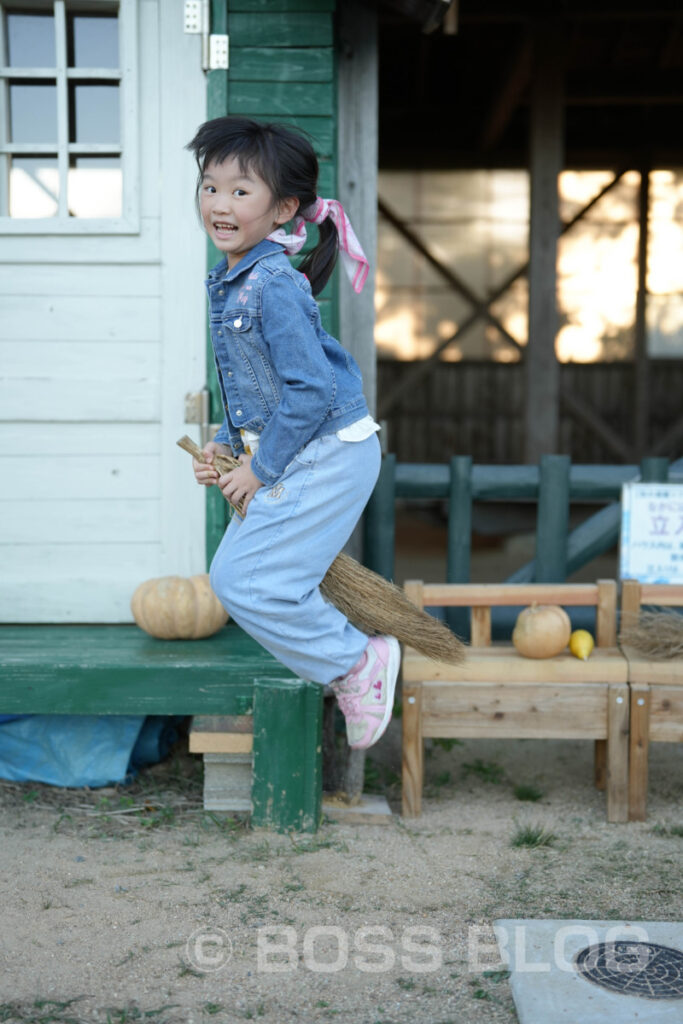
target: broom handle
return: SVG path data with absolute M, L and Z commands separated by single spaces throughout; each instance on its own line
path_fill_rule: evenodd
M 205 458 L 203 449 L 199 446 L 188 436 L 185 435 L 177 441 L 177 445 L 190 454 L 199 462 L 204 463 Z M 215 453 L 214 458 L 214 465 L 221 475 L 241 465 L 238 460 L 224 454 L 219 453 Z M 242 516 L 241 502 L 237 505 L 230 502 L 228 503 Z

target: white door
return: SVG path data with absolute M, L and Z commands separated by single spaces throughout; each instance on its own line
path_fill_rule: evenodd
M 205 243 L 194 212 L 194 166 L 184 146 L 204 117 L 206 100 L 199 36 L 183 33 L 183 0 L 97 0 L 86 5 L 59 0 L 48 3 L 0 3 L 5 68 L 0 83 L 0 367 L 0 622 L 130 622 L 129 598 L 139 582 L 152 576 L 204 570 L 204 492 L 193 483 L 189 457 L 174 445 L 184 431 L 184 395 L 203 386 L 205 378 Z

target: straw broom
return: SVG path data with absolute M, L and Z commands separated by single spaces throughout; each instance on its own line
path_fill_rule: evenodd
M 370 635 L 391 635 L 431 659 L 459 664 L 464 659 L 464 645 L 445 625 L 410 602 L 402 590 L 344 553 L 340 553 L 335 559 L 320 584 L 321 591 L 326 599 L 337 608 L 360 630 Z M 216 453 L 213 464 L 221 476 L 241 464 L 233 457 Z M 203 450 L 185 435 L 176 443 L 200 462 L 204 461 Z M 240 506 L 233 506 L 240 515 Z
M 648 612 L 641 612 L 637 618 L 632 615 L 625 615 L 619 637 L 619 642 L 634 649 L 649 658 L 662 659 L 683 656 L 683 616 L 671 609 Z

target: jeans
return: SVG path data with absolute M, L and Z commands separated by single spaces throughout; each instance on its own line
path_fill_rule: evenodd
M 212 563 L 210 573 L 212 588 L 234 621 L 300 678 L 325 684 L 348 672 L 361 657 L 369 638 L 354 627 L 340 611 L 324 599 L 318 587 L 330 565 L 348 540 L 372 492 L 380 467 L 380 444 L 375 434 L 360 442 L 342 442 L 334 433 L 312 440 L 298 454 L 274 485 L 261 487 L 253 497 L 244 518 L 234 514 Z

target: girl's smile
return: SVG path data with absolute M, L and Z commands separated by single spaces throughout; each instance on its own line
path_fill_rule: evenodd
M 269 187 L 253 170 L 242 170 L 236 158 L 228 158 L 221 163 L 211 162 L 207 165 L 202 180 L 200 202 L 201 215 L 206 231 L 218 249 L 227 255 L 229 268 L 235 266 L 243 256 L 276 228 L 291 219 L 299 205 L 297 199 L 289 199 L 277 204 Z

